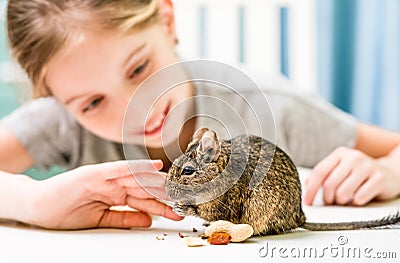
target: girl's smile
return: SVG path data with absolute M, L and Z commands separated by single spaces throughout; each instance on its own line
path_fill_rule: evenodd
M 145 132 L 141 133 L 147 137 L 152 136 L 157 136 L 161 133 L 162 127 L 163 127 L 170 109 L 170 103 L 168 103 L 163 111 L 162 111 L 158 114 L 156 114 L 152 117 L 148 118 L 148 120 L 146 123 L 144 131 Z

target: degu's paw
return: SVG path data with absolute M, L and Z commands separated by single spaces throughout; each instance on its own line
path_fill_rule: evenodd
M 191 205 L 188 205 L 176 203 L 173 206 L 173 211 L 177 214 L 181 216 L 188 216 L 190 215 L 195 216 L 197 214 L 196 211 L 195 207 Z

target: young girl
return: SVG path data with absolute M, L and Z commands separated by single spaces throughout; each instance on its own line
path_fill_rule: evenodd
M 39 0 L 8 0 L 8 26 L 9 42 L 16 59 L 29 76 L 37 99 L 23 106 L 1 121 L 0 132 L 0 169 L 4 171 L 0 179 L 0 218 L 12 219 L 49 228 L 123 227 L 150 226 L 151 220 L 148 214 L 161 215 L 174 220 L 181 220 L 170 208 L 155 198 L 163 196 L 163 173 L 156 170 L 166 171 L 174 157 L 186 147 L 194 130 L 204 124 L 214 124 L 197 117 L 205 113 L 217 117 L 234 130 L 241 124 L 232 120 L 222 105 L 227 101 L 237 113 L 248 132 L 256 131 L 257 121 L 249 117 L 249 107 L 261 116 L 260 125 L 265 137 L 275 142 L 289 153 L 298 166 L 314 167 L 312 175 L 307 179 L 305 202 L 311 205 L 318 189 L 323 187 L 325 203 L 364 205 L 374 199 L 384 200 L 398 196 L 400 189 L 400 168 L 396 164 L 400 159 L 400 134 L 361 123 L 316 97 L 309 97 L 282 90 L 289 85 L 286 81 L 263 76 L 259 82 L 265 96 L 261 96 L 250 87 L 242 87 L 240 96 L 246 98 L 248 105 L 238 98 L 237 92 L 205 83 L 198 85 L 192 82 L 185 82 L 161 94 L 157 86 L 163 83 L 162 78 L 150 85 L 142 84 L 156 76 L 162 76 L 167 81 L 169 74 L 152 74 L 179 62 L 175 49 L 177 38 L 175 31 L 173 6 L 170 0 L 69 0 L 61 1 Z M 43 181 L 35 181 L 23 175 L 12 175 L 33 166 L 45 168 L 54 165 L 60 165 L 72 170 Z M 116 205 L 128 205 L 142 212 L 121 212 L 108 209 Z M 214 99 L 204 102 L 195 99 L 200 93 Z M 272 115 L 264 114 L 268 110 L 263 102 L 267 96 Z M 129 162 L 129 168 L 118 160 L 127 158 L 137 160 Z M 227 74 L 226 81 L 235 77 Z M 273 122 L 277 127 L 266 127 Z

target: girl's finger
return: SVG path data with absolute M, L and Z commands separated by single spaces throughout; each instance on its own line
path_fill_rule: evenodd
M 376 172 L 365 181 L 359 188 L 356 192 L 353 197 L 352 204 L 355 205 L 361 206 L 366 204 L 372 200 L 378 195 L 381 190 L 381 183 L 382 181 L 380 172 Z
M 306 188 L 306 192 L 304 197 L 304 201 L 307 205 L 311 205 L 319 188 L 320 188 L 325 180 L 331 172 L 338 164 L 340 160 L 340 156 L 338 155 L 337 150 L 329 155 L 315 166 L 310 176 L 307 178 L 305 188 Z
M 371 168 L 369 164 L 368 162 L 368 164 L 364 164 L 359 166 L 355 166 L 351 173 L 340 185 L 337 189 L 335 195 L 335 203 L 341 204 L 343 205 L 347 204 L 351 201 L 352 201 L 354 195 L 356 191 L 367 179 L 371 174 Z
M 144 187 L 164 187 L 165 185 L 166 180 L 166 176 L 164 173 L 158 172 L 154 173 L 142 172 L 138 172 L 140 173 L 135 173 L 134 176 L 135 181 L 141 186 Z
M 165 183 L 165 176 L 163 173 L 157 172 L 140 172 L 138 173 L 133 175 L 129 175 L 115 179 L 115 180 L 118 184 L 122 186 L 135 188 L 136 187 L 145 187 L 143 188 L 152 187 L 164 187 Z
M 131 161 L 127 161 L 130 171 L 131 169 L 132 174 L 136 174 L 142 172 L 150 172 L 155 173 L 159 171 L 162 168 L 163 164 L 161 160 L 129 160 Z
M 342 183 L 351 172 L 352 167 L 351 162 L 345 162 L 347 161 L 343 162 L 340 162 L 335 168 L 329 175 L 324 182 L 323 185 L 324 192 L 323 193 L 323 199 L 326 204 L 333 204 L 335 200 L 335 194 L 339 185 Z
M 156 172 L 163 167 L 162 161 L 158 160 L 134 160 L 130 161 L 121 161 L 109 162 L 98 164 L 88 165 L 75 169 L 81 171 L 85 169 L 87 170 L 86 174 L 90 175 L 101 176 L 106 180 L 119 178 L 127 175 L 131 175 L 140 172 Z
M 116 228 L 121 228 L 144 227 L 150 227 L 152 222 L 152 218 L 147 214 L 142 212 L 130 211 L 124 211 L 106 210 L 97 227 Z
M 131 207 L 138 210 L 154 215 L 162 216 L 166 218 L 177 221 L 182 220 L 183 218 L 175 213 L 170 206 L 167 205 L 156 200 L 152 199 L 142 200 L 144 199 L 138 199 L 128 195 L 127 200 L 127 204 Z
M 141 187 L 138 187 L 134 188 L 127 188 L 127 193 L 128 195 L 137 199 L 151 199 L 168 200 L 166 192 L 164 187 L 145 187 L 147 188 Z

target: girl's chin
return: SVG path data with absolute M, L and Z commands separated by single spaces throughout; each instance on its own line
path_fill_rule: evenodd
M 162 148 L 164 147 L 164 143 L 160 140 L 146 140 L 144 144 L 145 147 L 148 148 Z
M 164 148 L 166 147 L 175 141 L 175 139 L 173 138 L 163 138 L 160 137 L 156 138 L 145 138 L 142 144 L 144 143 L 144 145 L 148 148 Z

